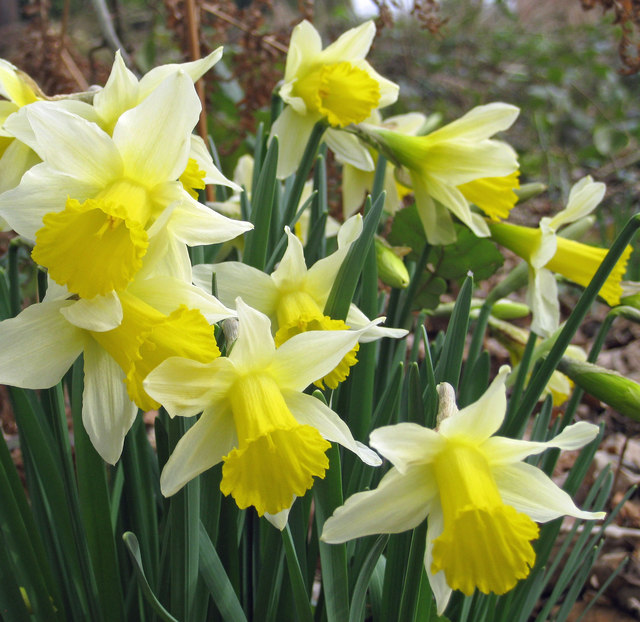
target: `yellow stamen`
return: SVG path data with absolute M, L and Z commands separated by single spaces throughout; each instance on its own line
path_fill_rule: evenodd
M 229 397 L 238 439 L 238 447 L 224 457 L 221 486 L 223 494 L 232 495 L 241 510 L 253 505 L 261 517 L 265 513 L 275 514 L 291 506 L 294 496 L 302 496 L 313 484 L 313 477 L 324 478 L 324 474 L 329 465 L 325 452 L 331 446 L 314 427 L 299 424 L 289 410 L 275 381 L 266 374 L 253 374 L 239 378 L 229 392 Z
M 277 348 L 293 336 L 304 332 L 318 330 L 348 330 L 349 326 L 340 320 L 336 320 L 324 315 L 314 300 L 305 292 L 298 291 L 288 293 L 281 297 L 277 312 L 279 328 L 274 337 Z M 347 353 L 336 367 L 330 373 L 313 383 L 320 388 L 324 390 L 324 383 L 333 390 L 348 377 L 351 367 L 357 363 L 357 353 L 360 345 L 356 343 L 354 347 Z
M 359 123 L 365 120 L 378 105 L 380 98 L 380 89 L 378 83 L 363 70 L 345 61 L 319 67 L 297 82 L 294 89 L 295 95 L 303 99 L 309 111 L 319 113 L 326 118 L 332 126 L 344 127 L 352 123 Z
M 444 523 L 443 533 L 434 540 L 432 572 L 444 571 L 448 585 L 470 596 L 476 587 L 484 593 L 502 594 L 510 590 L 518 580 L 527 576 L 535 561 L 535 553 L 530 542 L 538 537 L 539 530 L 536 524 L 526 515 L 503 503 L 486 458 L 479 449 L 460 440 L 449 440 L 434 462 L 434 471 L 440 494 Z
M 200 169 L 197 161 L 193 158 L 189 158 L 185 170 L 180 177 L 179 180 L 182 184 L 184 188 L 194 199 L 198 199 L 198 194 L 197 190 L 204 190 L 206 186 L 204 180 L 205 176 L 205 172 Z
M 519 170 L 504 177 L 480 178 L 457 187 L 466 199 L 477 206 L 494 222 L 508 218 L 510 211 L 517 202 L 518 197 L 514 190 L 519 188 Z

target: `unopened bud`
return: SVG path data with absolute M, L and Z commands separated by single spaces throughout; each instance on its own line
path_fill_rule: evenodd
M 375 238 L 375 246 L 378 274 L 382 282 L 396 288 L 406 288 L 410 280 L 409 274 L 403 261 L 393 249 L 380 239 Z
M 557 368 L 584 390 L 622 414 L 634 420 L 640 420 L 640 384 L 611 370 L 586 362 L 563 358 Z

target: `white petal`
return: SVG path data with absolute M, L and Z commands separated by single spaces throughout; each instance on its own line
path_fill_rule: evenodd
M 338 233 L 338 249 L 333 253 L 319 260 L 308 270 L 306 282 L 306 291 L 314 298 L 321 308 L 323 308 L 342 264 L 351 246 L 359 236 L 362 230 L 362 216 L 358 214 L 349 219 L 343 224 Z
M 199 167 L 205 173 L 204 182 L 208 184 L 223 185 L 231 188 L 236 192 L 241 192 L 242 188 L 234 182 L 228 179 L 218 170 L 214 164 L 211 156 L 204 142 L 201 137 L 192 134 L 190 138 L 191 140 L 189 157 L 195 159 Z
M 360 336 L 367 328 L 359 331 L 344 330 L 330 331 L 307 331 L 294 336 L 281 345 L 277 350 L 271 366 L 271 372 L 281 387 L 298 391 L 304 390 L 308 385 L 330 373 L 350 350 L 354 348 Z
M 446 245 L 455 242 L 456 238 L 456 234 L 450 214 L 446 207 L 432 198 L 429 193 L 429 179 L 425 181 L 416 174 L 412 172 L 411 177 L 417 210 L 428 242 L 432 245 Z
M 97 296 L 91 299 L 81 299 L 68 306 L 61 308 L 60 311 L 69 323 L 81 329 L 99 332 L 103 332 L 111 330 L 119 326 L 122 321 L 123 315 L 121 301 L 114 290 L 108 294 L 103 296 Z
M 288 517 L 291 509 L 291 506 L 275 514 L 264 513 L 264 518 L 268 520 L 272 525 L 281 531 L 284 529 L 288 521 Z
M 0 194 L 17 186 L 25 172 L 38 163 L 39 159 L 35 152 L 22 142 L 18 140 L 13 140 L 5 150 L 0 159 L 0 169 L 3 173 L 0 177 Z
M 486 391 L 477 401 L 464 408 L 452 416 L 443 420 L 440 425 L 440 433 L 447 438 L 465 438 L 477 444 L 482 442 L 495 433 L 502 423 L 506 412 L 506 393 L 505 384 L 506 378 L 511 371 L 509 366 L 503 365 L 500 369 L 498 374 Z
M 270 276 L 259 270 L 238 262 L 225 262 L 218 264 L 201 264 L 193 267 L 193 282 L 207 292 L 211 292 L 213 275 L 215 272 L 217 296 L 225 305 L 235 306 L 235 297 L 240 297 L 248 305 L 270 317 L 275 317 L 277 299 L 279 294 Z
M 391 462 L 400 472 L 405 472 L 415 463 L 426 464 L 430 463 L 441 450 L 446 442 L 437 432 L 414 423 L 405 422 L 394 425 L 386 426 L 372 430 L 370 437 L 370 443 L 380 454 Z
M 297 168 L 301 160 L 315 122 L 320 119 L 319 115 L 301 115 L 294 111 L 291 106 L 286 106 L 273 125 L 270 134 L 270 141 L 274 136 L 278 136 L 278 158 L 277 175 L 278 179 L 284 179 L 293 173 Z
M 576 450 L 591 442 L 598 434 L 599 430 L 598 426 L 582 421 L 569 426 L 563 430 L 560 434 L 546 442 L 536 442 L 513 439 L 498 436 L 489 438 L 481 447 L 492 466 L 496 466 L 520 461 L 531 455 L 539 454 L 549 448 L 558 448 L 564 450 Z
M 308 395 L 295 391 L 283 389 L 282 394 L 288 407 L 298 422 L 316 428 L 325 439 L 339 444 L 353 452 L 366 464 L 373 466 L 379 466 L 382 462 L 378 455 L 363 444 L 355 440 L 345 422 L 332 410 L 320 400 Z
M 95 449 L 108 464 L 116 464 L 121 454 L 125 436 L 135 419 L 138 410 L 136 405 L 128 397 L 124 380 L 124 373 L 113 359 L 94 340 L 88 340 L 84 355 L 84 384 L 82 417 L 84 426 Z
M 399 533 L 416 527 L 425 520 L 433 497 L 437 492 L 435 485 L 427 470 L 420 468 L 412 468 L 403 475 L 393 467 L 383 478 L 375 490 L 356 493 L 347 499 L 344 505 L 336 509 L 333 515 L 324 524 L 321 540 L 330 543 L 339 543 L 356 538 L 381 533 Z
M 138 81 L 134 74 L 126 67 L 119 50 L 115 54 L 114 62 L 108 79 L 103 89 L 97 92 L 92 103 L 107 130 L 112 130 L 119 116 L 127 110 L 135 106 L 138 102 Z
M 213 244 L 227 241 L 235 238 L 252 229 L 253 225 L 249 222 L 228 218 L 194 200 L 184 190 L 181 202 L 174 209 L 169 220 L 168 226 L 173 235 L 183 242 L 189 245 Z
M 363 171 L 374 172 L 375 165 L 368 149 L 360 142 L 356 136 L 345 132 L 329 128 L 325 133 L 324 140 L 340 161 L 344 164 L 348 164 L 359 170 Z
M 547 217 L 543 217 L 540 221 L 539 226 L 539 233 L 533 249 L 530 254 L 529 263 L 535 269 L 541 269 L 552 259 L 556 252 L 557 248 L 557 239 L 554 231 L 550 224 L 551 220 Z
M 202 59 L 180 64 L 167 64 L 156 67 L 151 70 L 141 78 L 139 86 L 139 101 L 145 98 L 165 80 L 170 75 L 181 71 L 187 74 L 193 83 L 199 79 L 220 60 L 223 54 L 223 47 L 221 46 Z
M 221 404 L 236 378 L 236 373 L 232 363 L 226 358 L 219 358 L 209 363 L 201 363 L 193 360 L 177 357 L 169 357 L 148 374 L 143 383 L 145 391 L 164 406 L 171 416 L 193 416 L 214 404 Z
M 475 107 L 459 119 L 428 135 L 439 140 L 452 140 L 463 139 L 467 141 L 474 142 L 486 139 L 501 131 L 508 129 L 515 122 L 520 110 L 515 106 L 499 102 Z
M 221 461 L 223 457 L 230 452 L 236 442 L 236 436 L 231 411 L 226 409 L 212 409 L 205 412 L 202 416 L 185 434 L 179 441 L 163 469 L 160 480 L 162 494 L 167 497 L 176 493 L 189 481 Z
M 75 179 L 65 174 L 60 173 L 52 167 L 45 163 L 36 165 L 27 171 L 18 186 L 0 195 L 0 214 L 18 234 L 33 242 L 37 231 L 43 226 L 43 218 L 47 213 L 60 212 L 65 208 L 67 197 L 75 198 L 81 202 L 99 190 L 94 184 Z
M 68 301 L 54 301 L 34 304 L 26 308 L 16 317 L 0 322 L 0 384 L 6 384 L 24 388 L 37 389 L 47 388 L 57 384 L 82 351 L 85 343 L 84 332 L 68 323 L 60 312 L 61 308 L 68 305 Z
M 241 298 L 236 298 L 236 308 L 238 316 L 238 338 L 234 345 L 230 355 L 231 359 L 241 372 L 244 370 L 261 369 L 268 367 L 273 360 L 276 352 L 275 344 L 271 332 L 271 324 L 267 316 L 245 304 Z
M 557 486 L 550 478 L 539 469 L 527 463 L 519 462 L 515 464 L 499 467 L 492 470 L 497 485 L 504 503 L 512 506 L 517 510 L 526 514 L 538 522 L 546 522 L 565 515 L 587 520 L 604 518 L 605 512 L 589 512 L 581 511 L 573 502 L 568 494 Z
M 151 237 L 144 259 L 142 267 L 136 275 L 136 280 L 141 280 L 158 275 L 169 276 L 187 283 L 191 281 L 191 263 L 186 245 L 177 239 L 164 227 Z
M 344 33 L 334 42 L 322 51 L 321 56 L 321 62 L 327 64 L 338 63 L 344 61 L 357 61 L 365 58 L 368 53 L 374 38 L 376 31 L 375 25 L 371 19 L 362 24 L 349 30 Z
M 27 115 L 29 111 L 27 107 L 17 109 L 11 102 L 0 101 L 0 120 L 3 120 L 0 129 L 0 136 L 9 137 L 14 137 L 35 150 L 37 146 L 37 141 Z
M 562 226 L 580 219 L 591 213 L 604 198 L 606 187 L 605 183 L 595 182 L 590 176 L 586 176 L 574 184 L 571 189 L 566 208 L 558 213 L 550 220 L 550 224 L 554 231 L 558 230 Z
M 529 282 L 526 295 L 526 304 L 531 308 L 532 316 L 531 331 L 542 337 L 546 337 L 555 331 L 559 325 L 559 306 L 557 294 L 557 285 L 553 273 L 544 268 L 536 270 L 530 267 L 529 272 Z
M 312 64 L 318 61 L 317 57 L 320 53 L 322 49 L 322 44 L 320 36 L 318 32 L 310 22 L 304 20 L 295 27 L 292 32 L 289 45 L 289 50 L 287 55 L 284 78 L 285 82 L 289 82 L 299 76 L 299 71 L 307 69 Z
M 198 121 L 201 105 L 192 82 L 185 73 L 176 73 L 171 75 L 141 103 L 120 116 L 113 132 L 113 141 L 118 147 L 124 163 L 126 175 L 150 188 L 159 183 L 177 179 L 185 170 L 191 143 L 190 139 L 191 131 Z
M 427 121 L 427 116 L 422 113 L 416 112 L 412 112 L 404 114 L 396 115 L 385 118 L 381 124 L 386 128 L 403 134 L 412 135 L 417 135 Z
M 307 274 L 307 269 L 302 244 L 295 234 L 290 231 L 289 227 L 284 227 L 288 240 L 287 248 L 278 266 L 273 272 L 271 277 L 277 289 L 284 291 L 289 291 L 300 289 Z
M 436 601 L 437 611 L 437 615 L 442 615 L 446 608 L 450 598 L 452 590 L 446 582 L 445 572 L 441 570 L 434 575 L 431 571 L 433 559 L 432 553 L 434 540 L 440 536 L 443 530 L 443 515 L 439 500 L 435 499 L 431 512 L 430 511 L 426 540 L 426 545 L 424 563 L 427 576 Z
M 371 190 L 373 183 L 374 176 L 373 172 L 361 170 L 350 164 L 345 164 L 343 168 L 342 185 L 342 198 L 343 216 L 349 217 L 358 211 L 363 205 L 365 198 L 365 194 Z
M 359 338 L 359 343 L 368 343 L 385 337 L 392 338 L 402 338 L 408 334 L 408 330 L 381 326 L 370 326 Z M 355 305 L 351 304 L 347 315 L 346 324 L 352 329 L 359 329 L 367 325 L 370 325 L 370 321 Z M 380 317 L 376 320 L 386 320 L 386 317 Z
M 134 294 L 161 312 L 168 315 L 179 305 L 185 305 L 192 309 L 198 309 L 211 324 L 236 315 L 234 311 L 226 307 L 216 298 L 208 294 L 200 288 L 185 282 L 169 276 L 157 276 L 143 280 L 136 279 L 129 287 L 128 291 Z
M 433 198 L 441 203 L 455 215 L 460 220 L 478 237 L 488 237 L 490 233 L 488 226 L 483 219 L 475 219 L 471 210 L 469 202 L 457 188 L 440 183 L 437 179 L 433 178 L 429 188 L 430 193 Z
M 45 103 L 37 102 L 27 108 L 28 118 L 37 139 L 36 151 L 41 158 L 63 173 L 81 181 L 103 187 L 115 178 L 121 176 L 123 169 L 121 157 L 113 140 L 98 125 L 76 115 Z

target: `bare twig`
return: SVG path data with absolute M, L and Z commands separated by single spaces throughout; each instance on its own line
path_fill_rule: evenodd
M 274 37 L 272 35 L 262 36 L 249 28 L 244 24 L 230 15 L 221 10 L 215 5 L 205 2 L 200 6 L 203 10 L 212 14 L 242 31 L 255 37 L 259 38 L 267 45 L 284 54 L 288 53 L 288 47 L 280 42 Z
M 126 51 L 115 30 L 110 13 L 106 5 L 105 0 L 90 0 L 93 6 L 104 38 L 108 45 L 115 51 L 119 50 L 124 61 L 130 68 L 132 65 L 131 59 Z

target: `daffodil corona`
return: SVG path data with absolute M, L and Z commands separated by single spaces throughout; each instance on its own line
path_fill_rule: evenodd
M 510 370 L 504 365 L 493 383 L 478 401 L 459 411 L 455 404 L 452 386 L 439 384 L 440 405 L 438 415 L 439 429 L 431 430 L 409 422 L 373 430 L 370 444 L 394 465 L 375 490 L 355 494 L 326 521 L 321 540 L 336 543 L 375 533 L 396 533 L 414 528 L 428 517 L 425 569 L 436 598 L 438 613 L 443 613 L 453 589 L 470 595 L 477 589 L 484 593 L 503 594 L 528 575 L 535 562 L 535 553 L 532 544 L 539 532 L 536 522 L 545 522 L 564 515 L 585 519 L 602 519 L 605 514 L 581 511 L 557 485 L 539 469 L 522 461 L 528 456 L 538 454 L 548 448 L 577 449 L 595 438 L 599 428 L 586 422 L 574 423 L 548 442 L 532 442 L 493 436 L 503 421 L 506 409 L 505 380 Z
M 293 501 L 311 487 L 316 476 L 322 478 L 329 465 L 325 454 L 330 441 L 337 442 L 353 451 L 368 464 L 381 464 L 375 453 L 354 440 L 346 424 L 330 409 L 319 400 L 301 392 L 314 380 L 328 373 L 357 342 L 359 332 L 340 331 L 303 333 L 276 349 L 268 318 L 237 299 L 236 304 L 238 315 L 238 336 L 228 356 L 205 363 L 179 358 L 168 359 L 151 372 L 143 384 L 147 393 L 162 403 L 171 415 L 191 416 L 203 411 L 202 416 L 179 441 L 161 475 L 161 491 L 167 496 L 174 494 L 187 482 L 217 463 L 223 461 L 221 491 L 233 497 L 240 508 L 255 507 L 256 511 L 282 529 Z

